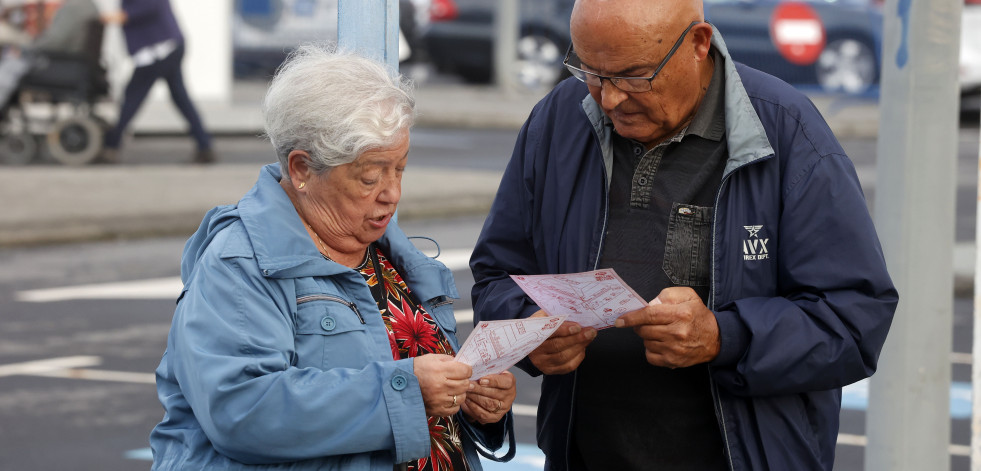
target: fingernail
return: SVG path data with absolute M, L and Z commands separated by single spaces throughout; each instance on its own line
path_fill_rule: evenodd
M 618 318 L 615 322 L 615 327 L 623 327 L 625 323 L 623 320 L 619 319 Z
M 487 386 L 489 384 L 489 380 L 485 379 L 481 379 L 480 382 L 481 385 L 483 386 Z
M 577 325 L 573 326 L 570 326 L 570 333 L 572 334 L 576 334 L 580 332 L 581 331 L 581 327 Z
M 591 340 L 597 336 L 597 331 L 595 330 L 590 330 L 585 333 L 586 338 Z
M 468 390 L 473 390 L 475 388 L 475 384 L 472 382 L 470 382 L 468 386 Z

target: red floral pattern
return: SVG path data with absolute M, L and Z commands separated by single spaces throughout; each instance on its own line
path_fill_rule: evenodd
M 410 358 L 430 353 L 454 354 L 452 346 L 427 311 L 420 305 L 415 303 L 409 295 L 411 291 L 394 267 L 382 253 L 376 248 L 379 262 L 383 268 L 382 272 L 385 283 L 388 307 L 381 315 L 386 325 L 394 359 Z M 408 470 L 428 471 L 469 470 L 462 449 L 461 434 L 455 417 L 428 417 L 431 445 L 431 456 L 409 463 Z M 374 288 L 378 284 L 377 272 L 369 259 L 359 270 L 370 287 Z

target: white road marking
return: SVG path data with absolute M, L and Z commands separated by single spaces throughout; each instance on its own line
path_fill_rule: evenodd
M 44 303 L 83 299 L 169 299 L 176 300 L 181 291 L 183 286 L 179 277 L 160 278 L 121 282 L 91 284 L 63 287 L 20 291 L 15 294 L 15 299 L 20 302 Z M 469 259 L 472 252 L 472 248 L 443 250 L 438 259 L 452 271 L 469 270 Z
M 469 262 L 472 252 L 472 248 L 468 248 L 464 249 L 452 249 L 442 250 L 436 260 L 440 261 L 452 271 L 469 270 Z M 426 255 L 431 256 L 436 254 L 426 250 Z
M 851 434 L 839 434 L 836 442 L 840 445 L 844 445 L 866 447 L 868 441 L 866 436 Z M 963 456 L 970 456 L 970 447 L 966 445 L 949 444 L 948 451 L 950 455 Z
M 176 300 L 183 287 L 180 277 L 167 277 L 126 282 L 91 284 L 66 287 L 20 291 L 15 296 L 16 300 L 22 302 L 55 302 L 82 299 L 171 299 Z
M 89 369 L 85 368 L 99 365 L 103 361 L 97 356 L 70 356 L 10 364 L 0 365 L 0 377 L 17 375 L 49 377 L 103 381 L 108 381 L 151 384 L 155 384 L 155 375 L 151 373 L 144 373 Z
M 16 375 L 39 375 L 55 371 L 93 366 L 95 366 L 101 363 L 101 358 L 96 356 L 72 356 L 70 357 L 64 357 L 10 364 L 0 365 L 0 377 Z
M 520 404 L 514 403 L 516 404 L 512 404 L 512 411 L 515 415 L 533 417 L 537 417 L 537 405 L 530 405 Z
M 455 309 L 454 312 L 457 323 L 459 324 L 463 323 L 472 324 L 473 320 L 473 309 Z
M 155 374 L 151 373 L 143 373 L 105 370 L 83 369 L 64 369 L 33 374 L 36 376 L 103 381 L 148 384 L 155 384 Z

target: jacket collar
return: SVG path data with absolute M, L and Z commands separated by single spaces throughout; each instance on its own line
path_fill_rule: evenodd
M 280 185 L 281 173 L 279 164 L 269 164 L 262 168 L 257 183 L 238 203 L 239 216 L 247 232 L 259 267 L 265 276 L 273 278 L 288 278 L 310 276 L 329 276 L 345 273 L 356 273 L 352 269 L 324 258 L 309 236 L 294 206 Z M 440 296 L 459 297 L 451 273 L 440 263 L 425 255 L 415 248 L 397 225 L 397 214 L 378 243 L 382 250 L 399 270 L 403 278 L 418 295 L 419 299 L 426 300 Z
M 724 63 L 724 82 L 725 94 L 724 103 L 726 136 L 729 153 L 729 157 L 725 168 L 724 175 L 747 163 L 772 155 L 774 152 L 768 140 L 762 123 L 755 110 L 719 31 L 712 24 L 713 32 L 711 43 L 718 52 Z M 599 139 L 605 165 L 608 185 L 612 176 L 613 157 L 610 128 L 605 125 L 606 116 L 597 102 L 588 93 L 582 102 L 582 107 Z

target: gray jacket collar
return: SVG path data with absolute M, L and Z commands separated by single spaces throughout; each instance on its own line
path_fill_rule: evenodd
M 724 172 L 725 176 L 742 165 L 773 154 L 774 152 L 768 140 L 762 123 L 757 115 L 720 33 L 712 24 L 713 32 L 711 42 L 724 60 L 725 82 L 725 111 L 726 133 L 729 156 Z M 601 108 L 588 93 L 582 102 L 583 110 L 590 121 L 599 139 L 606 169 L 607 182 L 608 186 L 612 175 L 613 157 L 610 128 L 604 125 L 605 115 Z

